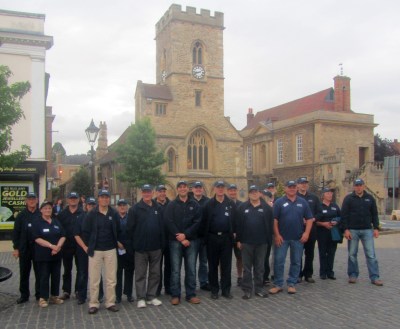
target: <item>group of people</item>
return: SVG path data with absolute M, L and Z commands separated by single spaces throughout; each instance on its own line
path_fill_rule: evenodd
M 171 305 L 179 305 L 182 299 L 181 268 L 184 262 L 184 276 L 185 300 L 192 304 L 200 304 L 200 299 L 196 294 L 197 279 L 201 289 L 209 291 L 212 299 L 224 298 L 232 300 L 231 288 L 232 252 L 236 257 L 237 283 L 243 291 L 243 299 L 250 299 L 254 295 L 263 298 L 283 291 L 285 263 L 288 249 L 290 249 L 290 267 L 286 282 L 288 294 L 296 294 L 296 284 L 302 281 L 313 283 L 313 265 L 315 245 L 318 241 L 320 266 L 319 275 L 321 280 L 335 280 L 334 261 L 337 245 L 345 237 L 348 241 L 348 282 L 355 284 L 359 275 L 357 256 L 359 241 L 363 244 L 371 284 L 382 286 L 373 241 L 379 236 L 379 221 L 375 199 L 367 192 L 362 178 L 354 181 L 354 191 L 345 197 L 341 209 L 333 200 L 333 191 L 327 188 L 323 189 L 321 198 L 310 192 L 307 178 L 302 177 L 295 181 L 291 179 L 285 183 L 283 196 L 277 198 L 275 184 L 269 183 L 263 190 L 252 184 L 248 190 L 248 199 L 244 203 L 238 200 L 237 186 L 220 180 L 214 182 L 214 195 L 210 199 L 205 196 L 203 183 L 198 181 L 190 185 L 183 180 L 176 183 L 177 195 L 174 200 L 168 200 L 165 185 L 159 185 L 154 189 L 149 183 L 141 186 L 141 200 L 130 207 L 125 199 L 119 199 L 115 208 L 111 207 L 109 190 L 100 190 L 97 198 L 87 198 L 82 208 L 78 193 L 72 192 L 67 195 L 67 207 L 54 206 L 50 201 L 44 201 L 39 207 L 36 193 L 28 193 L 25 209 L 19 213 L 15 221 L 13 238 L 14 256 L 20 259 L 20 297 L 17 304 L 27 302 L 30 296 L 29 279 L 32 265 L 35 273 L 35 296 L 41 308 L 52 304 L 61 304 L 75 293 L 79 304 L 84 304 L 89 297 L 89 314 L 96 314 L 103 300 L 108 311 L 117 312 L 124 293 L 128 302 L 134 302 L 133 289 L 134 283 L 138 308 L 161 305 L 162 301 L 158 298 L 162 291 L 171 296 Z M 72 272 L 74 259 L 77 273 L 74 287 L 72 287 Z M 61 265 L 63 263 L 62 290 L 60 295 Z M 265 290 L 272 280 L 274 286 Z

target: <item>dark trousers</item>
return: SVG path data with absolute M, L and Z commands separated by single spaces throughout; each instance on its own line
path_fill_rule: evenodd
M 300 277 L 310 278 L 313 274 L 313 267 L 314 253 L 317 236 L 316 231 L 315 224 L 313 224 L 308 241 L 304 244 L 304 266 L 300 274 Z
M 88 256 L 85 251 L 81 248 L 77 246 L 76 254 L 77 274 L 76 279 L 76 283 L 78 295 L 79 300 L 83 300 L 84 302 L 87 298 L 88 278 Z
M 219 284 L 218 275 L 218 271 L 219 265 L 221 272 L 221 290 L 222 294 L 229 294 L 231 287 L 231 278 L 232 256 L 232 245 L 233 241 L 230 234 L 225 234 L 219 235 L 209 233 L 207 240 L 207 254 L 208 260 L 209 270 L 208 274 L 211 293 L 216 294 L 218 293 L 220 288 Z
M 170 286 L 171 274 L 171 268 L 170 251 L 168 246 L 163 249 L 163 251 L 160 266 L 160 282 L 157 291 L 157 295 L 161 294 L 163 284 L 164 284 L 164 288 L 165 294 L 171 294 Z
M 318 247 L 319 251 L 320 269 L 320 276 L 334 276 L 333 266 L 334 264 L 335 255 L 337 248 L 337 242 L 332 241 L 331 234 L 330 230 L 322 227 L 318 227 L 317 232 Z
M 51 296 L 59 296 L 59 291 L 61 272 L 61 259 L 58 260 L 38 262 L 39 269 L 40 275 L 40 298 L 48 300 L 49 298 L 49 293 L 51 293 Z M 50 289 L 48 288 L 50 283 Z
M 135 252 L 135 267 L 136 272 L 135 283 L 137 298 L 139 300 L 144 299 L 151 300 L 155 298 L 160 279 L 160 265 L 162 250 L 158 249 L 153 251 Z
M 40 291 L 40 281 L 39 268 L 37 263 L 33 259 L 33 249 L 30 249 L 26 251 L 19 254 L 19 258 L 20 280 L 20 284 L 19 288 L 22 298 L 28 299 L 30 295 L 30 291 L 29 286 L 31 269 L 33 264 L 33 268 L 35 276 L 35 297 L 39 299 Z M 34 248 L 32 244 L 29 248 Z
M 74 257 L 75 255 L 75 265 L 77 266 L 76 252 L 76 248 L 67 248 L 62 251 L 62 260 L 64 269 L 63 276 L 63 281 L 62 288 L 63 292 L 68 292 L 66 293 L 71 294 L 72 286 L 72 272 Z M 77 283 L 75 280 L 75 292 L 78 291 Z
M 254 287 L 255 293 L 263 292 L 263 287 L 264 265 L 266 252 L 267 248 L 267 244 L 251 244 L 241 243 L 242 249 L 241 251 L 242 253 L 243 266 L 244 270 L 243 275 L 243 279 L 241 287 L 245 292 L 251 293 L 253 290 L 253 285 Z
M 121 299 L 123 293 L 128 297 L 132 297 L 133 285 L 133 279 L 135 267 L 134 255 L 126 253 L 123 255 L 118 255 L 117 262 L 118 262 L 117 273 L 116 296 L 117 299 Z
M 268 243 L 266 247 L 266 253 L 264 263 L 264 272 L 263 279 L 264 281 L 269 280 L 270 272 L 271 272 L 270 265 L 270 257 L 271 253 L 272 243 Z

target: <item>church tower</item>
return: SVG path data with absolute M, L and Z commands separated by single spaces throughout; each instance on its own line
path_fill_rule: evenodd
M 247 189 L 243 156 L 242 138 L 238 132 L 224 115 L 224 91 L 223 46 L 224 14 L 216 11 L 212 16 L 210 11 L 202 9 L 197 13 L 195 8 L 187 6 L 184 12 L 180 5 L 173 4 L 156 24 L 156 84 L 148 84 L 138 81 L 135 98 L 136 110 L 135 117 L 139 119 L 145 116 L 149 117 L 156 131 L 158 145 L 163 149 L 168 160 L 164 169 L 171 186 L 181 178 L 189 181 L 202 180 L 208 193 L 212 190 L 212 183 L 217 179 L 223 179 L 230 183 L 238 184 L 239 188 Z

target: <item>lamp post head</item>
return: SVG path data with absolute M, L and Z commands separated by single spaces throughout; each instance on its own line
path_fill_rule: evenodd
M 88 128 L 86 128 L 85 132 L 90 145 L 93 146 L 98 136 L 99 130 L 100 130 L 99 128 L 95 126 L 93 119 L 92 119 L 90 124 Z

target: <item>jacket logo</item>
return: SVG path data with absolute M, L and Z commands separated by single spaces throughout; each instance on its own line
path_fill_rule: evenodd
M 191 210 L 195 209 L 193 207 L 189 207 L 190 211 Z
M 245 213 L 249 213 L 249 209 L 245 209 Z
M 370 199 L 365 199 L 366 202 L 370 202 Z
M 155 213 L 157 216 L 158 213 L 156 209 Z
M 55 229 L 59 229 L 59 226 L 55 225 L 54 226 Z
M 296 204 L 297 207 L 303 207 L 303 205 L 301 204 Z
M 109 220 L 112 220 L 112 216 L 109 216 Z
M 258 209 L 258 212 L 263 212 L 263 209 Z

